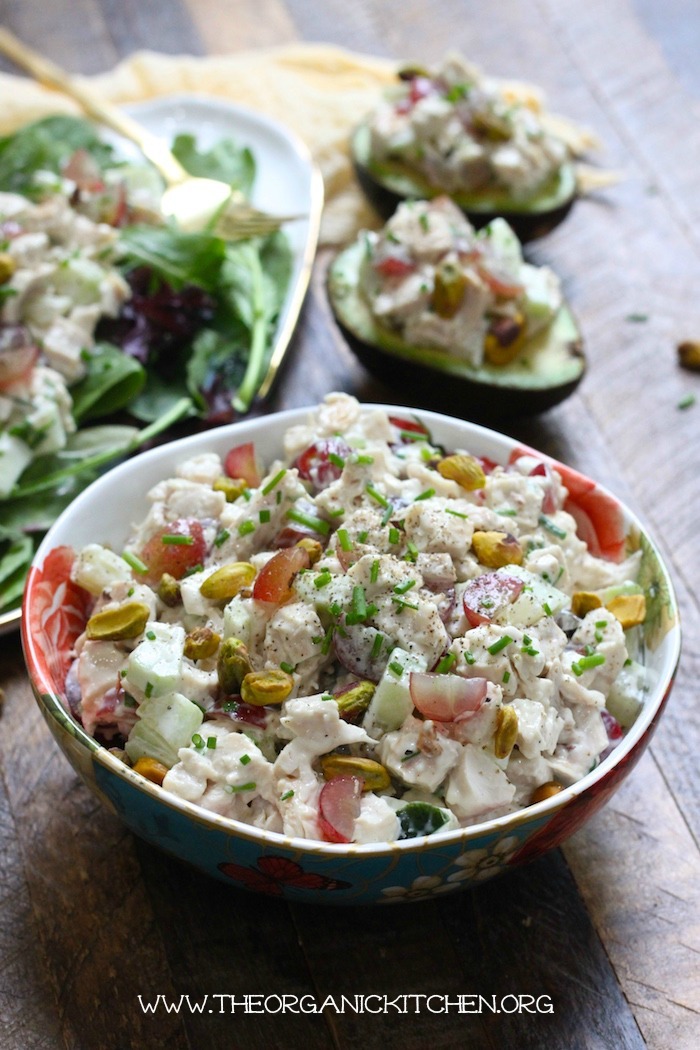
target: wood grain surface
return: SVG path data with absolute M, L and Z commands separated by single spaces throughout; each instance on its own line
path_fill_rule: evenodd
M 697 521 L 700 511 L 700 378 L 677 367 L 676 343 L 700 336 L 700 66 L 700 8 L 691 0 L 643 0 L 420 0 L 116 0 L 0 0 L 1 21 L 32 45 L 77 72 L 97 73 L 137 48 L 196 54 L 222 53 L 301 39 L 334 42 L 367 53 L 433 61 L 457 47 L 495 74 L 532 80 L 544 87 L 555 109 L 592 127 L 604 145 L 600 162 L 624 174 L 617 187 L 579 203 L 565 224 L 531 249 L 532 258 L 559 271 L 584 333 L 591 370 L 576 396 L 538 419 L 509 421 L 507 431 L 586 471 L 620 494 L 650 527 L 674 573 L 684 628 L 684 653 L 674 693 L 648 754 L 609 804 L 566 847 L 507 877 L 449 899 L 393 909 L 319 909 L 237 892 L 207 879 L 135 839 L 89 795 L 53 744 L 30 693 L 17 637 L 0 639 L 0 681 L 6 693 L 0 735 L 0 1041 L 2 1049 L 247 1048 L 498 1048 L 694 1050 L 700 1043 L 700 725 L 695 684 L 700 674 L 700 566 Z M 284 993 L 322 997 L 330 993 L 551 995 L 553 1014 L 289 1015 L 141 1012 L 137 996 Z M 402 400 L 402 390 L 379 387 L 358 365 L 332 326 L 324 293 L 324 257 L 319 259 L 291 361 L 270 403 L 272 409 L 311 404 L 332 389 L 344 389 L 366 400 Z M 678 402 L 692 393 L 699 403 L 682 412 Z

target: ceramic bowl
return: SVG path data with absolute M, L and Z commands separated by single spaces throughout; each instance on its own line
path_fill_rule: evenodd
M 74 768 L 93 792 L 140 837 L 233 886 L 288 898 L 326 904 L 391 903 L 455 892 L 535 858 L 564 841 L 610 798 L 647 746 L 670 693 L 681 647 L 677 606 L 668 572 L 650 537 L 632 513 L 599 485 L 556 463 L 570 492 L 570 508 L 593 551 L 615 559 L 630 549 L 642 548 L 641 582 L 648 598 L 644 629 L 646 660 L 654 681 L 638 717 L 619 744 L 592 772 L 554 797 L 507 816 L 459 830 L 387 844 L 341 845 L 287 837 L 226 819 L 166 793 L 128 767 L 90 737 L 70 715 L 63 685 L 72 647 L 87 618 L 86 594 L 69 580 L 75 550 L 92 541 L 122 547 L 133 523 L 145 517 L 147 491 L 188 456 L 208 450 L 225 453 L 231 446 L 252 440 L 266 462 L 280 451 L 282 434 L 289 426 L 307 419 L 311 409 L 301 409 L 240 423 L 170 443 L 125 462 L 96 481 L 58 519 L 40 546 L 27 583 L 22 616 L 22 639 L 33 690 L 50 729 Z M 466 422 L 423 411 L 419 415 L 438 442 L 506 463 L 519 446 L 510 438 Z M 390 414 L 401 415 L 401 409 L 389 408 Z

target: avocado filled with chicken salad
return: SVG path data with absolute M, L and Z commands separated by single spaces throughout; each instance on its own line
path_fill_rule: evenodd
M 342 843 L 389 842 L 475 824 L 514 811 L 577 781 L 598 763 L 638 710 L 634 633 L 645 617 L 644 595 L 636 580 L 638 552 L 616 563 L 591 554 L 564 505 L 567 495 L 561 474 L 527 451 L 502 467 L 462 449 L 441 449 L 421 422 L 362 405 L 346 394 L 333 394 L 303 423 L 287 430 L 281 459 L 262 466 L 251 443 L 234 447 L 223 460 L 213 452 L 191 458 L 149 492 L 150 509 L 121 554 L 94 543 L 79 552 L 72 575 L 95 599 L 66 682 L 68 703 L 87 731 L 164 790 L 221 815 L 285 835 Z

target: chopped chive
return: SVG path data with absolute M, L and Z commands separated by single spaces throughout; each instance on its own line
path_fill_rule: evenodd
M 515 509 L 507 508 L 502 508 L 495 512 L 501 516 L 506 516 L 513 517 L 517 516 L 517 512 Z
M 259 519 L 260 523 L 266 523 L 270 522 L 271 518 L 271 513 L 269 509 L 262 509 L 259 513 Z
M 344 515 L 345 511 L 346 510 L 342 507 L 336 509 L 331 511 L 327 511 L 330 517 L 335 518 Z
M 595 641 L 597 643 L 601 643 L 603 640 L 603 635 L 601 631 L 596 631 L 594 635 Z
M 605 656 L 599 653 L 595 653 L 584 656 L 578 661 L 572 664 L 572 671 L 576 676 L 580 676 L 586 671 L 592 669 L 605 663 Z
M 376 583 L 378 578 L 380 566 L 379 560 L 375 559 L 372 564 L 370 574 L 370 583 Z
M 363 586 L 354 586 L 352 595 L 351 610 L 346 616 L 346 624 L 353 625 L 364 622 L 368 614 L 366 598 L 365 592 Z
M 328 607 L 332 615 L 337 618 L 339 617 L 342 611 L 342 607 L 339 602 L 334 602 Z
M 334 625 L 331 625 L 326 631 L 321 646 L 321 651 L 323 655 L 327 655 L 329 653 L 332 641 L 334 630 Z
M 255 531 L 256 526 L 252 521 L 248 520 L 241 523 L 238 527 L 238 534 L 242 537 L 251 533 Z
M 600 630 L 604 629 L 608 627 L 608 620 L 600 620 L 596 621 L 594 625 L 596 629 Z
M 154 685 L 150 682 L 151 681 L 147 682 L 144 690 L 144 694 L 146 698 L 150 698 L 152 696 Z
M 513 642 L 513 638 L 509 635 L 505 635 L 489 646 L 486 650 L 492 655 L 496 655 Z
M 404 560 L 408 561 L 415 562 L 418 556 L 419 552 L 416 546 L 413 542 L 409 541 L 407 545 L 407 552 L 404 556 Z
M 435 671 L 440 674 L 447 673 L 453 666 L 457 658 L 455 653 L 447 653 L 436 666 Z
M 357 539 L 359 543 L 365 544 L 367 540 L 368 536 L 368 530 L 363 530 L 358 533 Z
M 148 573 L 149 570 L 147 565 L 136 555 L 128 551 L 124 551 L 121 556 L 122 558 L 135 572 L 143 574 Z
M 222 546 L 230 536 L 229 530 L 223 528 L 216 536 L 214 540 L 214 545 L 218 548 Z
M 470 650 L 464 653 L 465 662 L 469 665 L 476 663 L 476 658 Z
M 523 642 L 525 646 L 530 646 L 532 642 L 531 638 L 527 635 L 525 634 L 523 637 Z
M 389 530 L 389 543 L 394 545 L 399 543 L 400 539 L 400 532 L 396 527 L 392 526 Z
M 407 761 L 421 754 L 421 749 L 417 748 L 416 750 L 410 752 L 406 752 L 400 760 L 402 763 Z
M 375 636 L 372 647 L 370 655 L 373 660 L 378 657 L 380 653 L 382 645 L 384 639 L 382 634 L 378 632 Z
M 245 488 L 242 492 L 241 494 L 246 501 L 249 502 L 252 498 L 252 494 L 249 488 Z
M 200 734 L 196 733 L 192 737 L 192 742 L 196 748 L 200 748 L 204 747 L 204 742 Z
M 328 522 L 316 516 L 299 511 L 294 508 L 290 508 L 285 515 L 288 520 L 301 524 L 322 535 L 327 535 L 330 530 L 330 526 Z
M 161 536 L 161 542 L 165 545 L 193 545 L 193 537 L 188 535 L 166 535 Z
M 400 595 L 404 594 L 409 590 L 416 585 L 416 579 L 410 579 L 399 584 L 395 585 L 393 589 L 395 593 Z
M 389 503 L 383 512 L 381 522 L 382 526 L 387 525 L 392 516 L 394 512 L 393 506 Z
M 365 487 L 367 494 L 381 506 L 385 508 L 391 508 L 390 502 L 380 493 L 376 489 L 372 484 L 368 483 Z
M 547 616 L 551 616 L 552 614 L 552 610 L 548 603 L 544 602 L 542 606 L 544 611 Z
M 360 465 L 370 465 L 374 463 L 374 456 L 367 454 L 357 454 L 353 456 L 352 463 Z
M 328 461 L 337 467 L 342 470 L 345 465 L 345 460 L 340 456 L 337 453 L 331 452 L 328 455 Z
M 328 570 L 324 570 L 315 577 L 314 581 L 314 585 L 316 589 L 320 589 L 330 583 L 332 579 L 332 575 Z
M 336 699 L 335 698 L 332 694 L 328 693 L 323 693 L 325 694 L 322 694 L 320 699 L 324 702 L 333 701 Z
M 273 491 L 286 474 L 288 469 L 282 467 L 274 476 L 262 489 L 261 491 L 263 495 L 267 495 Z
M 130 587 L 127 592 L 127 597 L 132 597 L 135 592 L 135 591 L 134 587 Z
M 226 790 L 230 793 L 240 792 L 252 790 L 255 790 L 257 786 L 255 782 L 250 782 L 240 785 L 226 785 Z
M 404 669 L 400 663 L 396 661 L 393 661 L 388 664 L 388 668 L 396 677 L 400 677 L 403 675 Z
M 418 612 L 419 606 L 413 603 L 407 601 L 397 596 L 392 596 L 392 601 L 397 607 L 400 612 L 404 608 L 408 608 Z
M 546 515 L 541 514 L 538 520 L 540 525 L 553 535 L 562 540 L 566 538 L 567 532 L 561 528 Z
M 503 674 L 502 679 L 503 683 L 508 683 L 510 679 L 511 675 L 509 671 L 506 670 Z
M 123 703 L 125 707 L 130 708 L 136 708 L 137 704 L 136 700 L 131 694 L 125 693 L 123 699 Z
M 146 632 L 146 637 L 147 639 L 152 641 L 156 639 L 156 635 L 154 631 L 150 630 Z
M 214 750 L 217 746 L 217 738 L 214 736 L 209 736 L 206 741 L 206 745 L 207 749 Z
M 687 409 L 693 406 L 696 402 L 696 398 L 694 394 L 690 393 L 685 396 L 678 402 L 677 407 L 678 409 L 683 410 Z
M 627 667 L 632 665 L 632 660 L 631 658 L 627 658 L 624 663 L 622 667 Z
M 429 437 L 428 433 L 417 432 L 415 431 L 401 430 L 399 431 L 401 439 L 405 442 L 410 442 L 427 441 Z
M 241 756 L 239 760 L 241 764 L 246 765 L 250 763 L 251 761 L 251 757 L 246 753 Z
M 280 666 L 281 670 L 288 674 L 293 674 L 295 670 L 295 666 L 287 662 L 281 661 Z
M 454 510 L 450 508 L 444 508 L 446 513 L 450 514 L 459 518 L 467 520 L 468 519 L 468 515 L 464 513 Z
M 432 488 L 428 488 L 430 489 L 425 490 L 417 496 L 415 498 L 414 502 L 425 500 L 432 498 L 435 494 L 435 490 Z
M 352 542 L 350 539 L 346 529 L 342 528 L 337 530 L 336 535 L 342 549 L 347 552 L 352 550 Z
M 521 653 L 528 655 L 533 657 L 539 655 L 539 651 L 531 645 L 524 645 L 521 649 Z
M 295 793 L 293 789 L 288 789 L 285 793 L 281 795 L 280 800 L 285 801 L 293 797 Z
M 280 505 L 282 501 L 283 495 L 281 491 L 277 491 L 275 499 L 277 505 Z
M 648 321 L 648 315 L 643 313 L 632 313 L 626 316 L 626 321 L 634 323 L 642 323 Z
M 203 567 L 202 563 L 197 563 L 197 564 L 188 568 L 184 573 L 184 577 L 190 576 L 202 571 Z

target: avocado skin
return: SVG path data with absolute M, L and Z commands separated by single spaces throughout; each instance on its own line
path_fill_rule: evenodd
M 566 218 L 576 200 L 575 192 L 556 206 L 545 210 L 517 211 L 475 209 L 465 197 L 458 194 L 451 194 L 452 199 L 465 214 L 475 228 L 480 229 L 498 216 L 507 220 L 522 243 L 547 235 Z M 388 187 L 372 171 L 364 149 L 365 125 L 361 125 L 353 135 L 351 143 L 352 162 L 357 179 L 364 193 L 380 215 L 385 220 L 391 217 L 400 203 L 405 200 L 406 196 Z M 426 196 L 424 188 L 416 185 L 415 199 L 420 199 Z M 443 191 L 435 190 L 433 197 L 438 195 Z
M 560 351 L 564 376 L 555 376 L 551 385 L 529 385 L 516 363 L 498 368 L 498 383 L 490 382 L 484 371 L 452 363 L 449 371 L 415 359 L 417 348 L 406 348 L 412 356 L 403 358 L 395 346 L 392 351 L 371 340 L 371 335 L 359 314 L 354 325 L 352 299 L 357 300 L 356 288 L 348 295 L 348 277 L 358 274 L 361 261 L 361 249 L 355 244 L 338 254 L 329 269 L 327 279 L 328 298 L 338 327 L 345 340 L 364 367 L 389 387 L 399 397 L 411 400 L 415 406 L 437 410 L 477 422 L 490 422 L 501 419 L 538 414 L 554 407 L 573 393 L 585 373 L 586 363 L 579 334 L 562 341 Z M 563 309 L 573 331 L 577 331 L 568 308 Z

